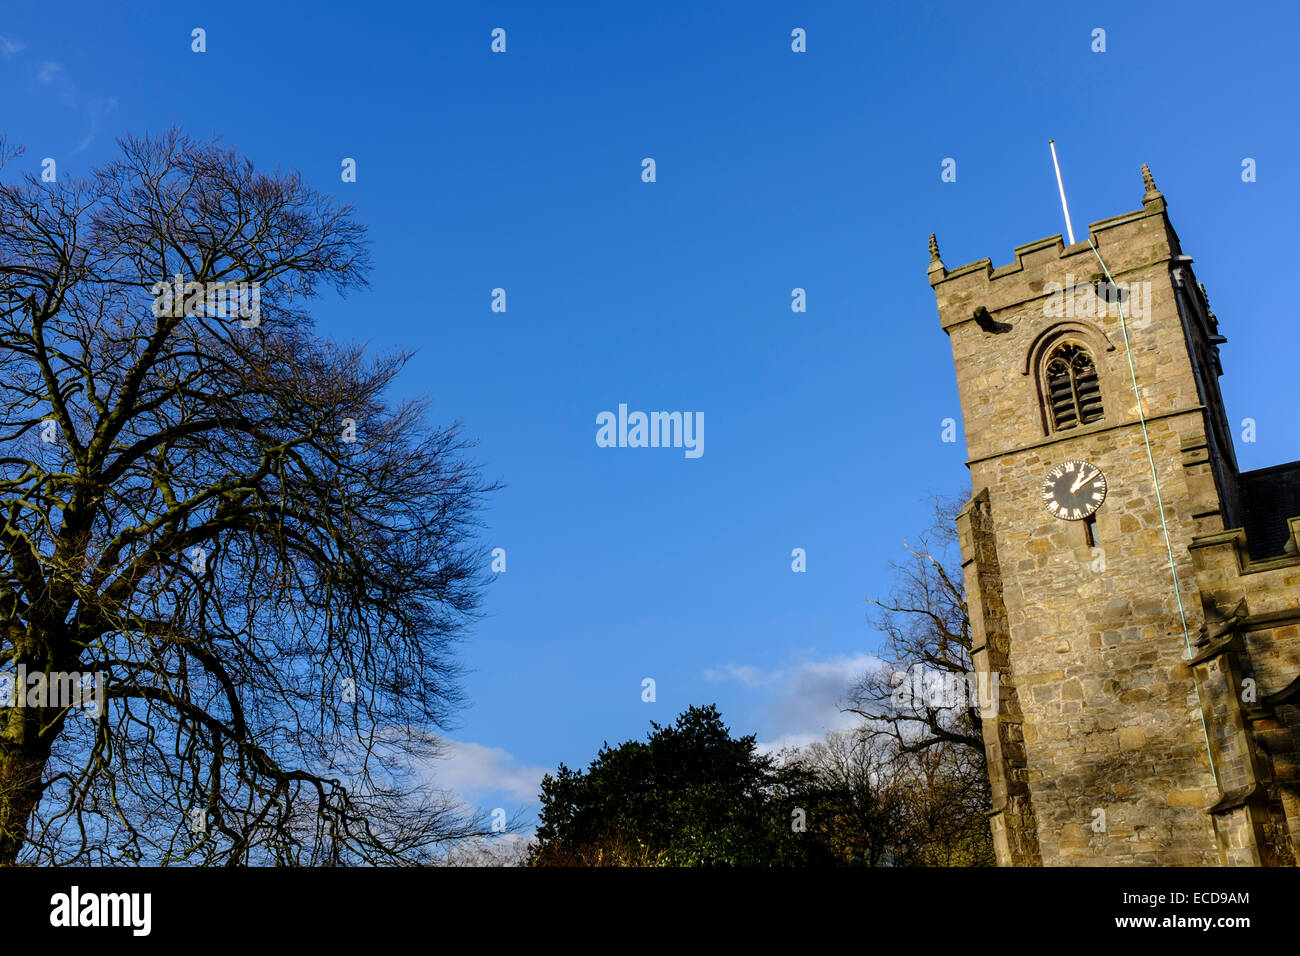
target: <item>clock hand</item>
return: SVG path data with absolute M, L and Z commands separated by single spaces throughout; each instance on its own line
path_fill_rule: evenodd
M 1091 475 L 1085 477 L 1082 473 L 1079 478 L 1073 483 L 1070 489 L 1071 494 L 1078 492 L 1083 486 L 1094 479 L 1100 472 L 1095 470 Z

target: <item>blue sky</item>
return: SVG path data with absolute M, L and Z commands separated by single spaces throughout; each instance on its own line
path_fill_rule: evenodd
M 864 599 L 888 591 L 888 563 L 929 520 L 929 497 L 963 488 L 965 446 L 940 441 L 941 419 L 960 416 L 951 359 L 925 275 L 927 234 L 936 232 L 949 269 L 988 255 L 999 266 L 1022 244 L 1064 230 L 1047 141 L 1056 138 L 1076 228 L 1141 206 L 1140 164 L 1148 161 L 1221 323 L 1229 417 L 1257 419 L 1257 442 L 1237 445 L 1243 469 L 1297 458 L 1300 426 L 1276 383 L 1294 381 L 1295 320 L 1286 234 L 1297 208 L 1297 7 L 1263 3 L 1234 9 L 1190 2 L 1163 16 L 1129 3 L 1080 6 L 817 3 L 610 4 L 66 3 L 7 1 L 0 19 L 0 131 L 27 147 L 26 167 L 54 156 L 61 175 L 84 173 L 113 152 L 115 137 L 180 125 L 354 203 L 373 240 L 371 288 L 348 298 L 320 300 L 318 329 L 330 337 L 419 350 L 399 383 L 403 395 L 430 394 L 438 420 L 462 419 L 488 475 L 508 485 L 492 499 L 485 542 L 508 556 L 461 651 L 471 705 L 452 734 L 459 747 L 439 778 L 481 805 L 531 810 L 542 770 L 587 763 L 602 742 L 637 737 L 691 705 L 716 701 L 732 728 L 770 742 L 818 737 L 838 720 L 834 700 L 877 647 Z M 703 412 L 706 450 L 597 448 L 595 417 L 618 408 Z M 357 182 L 340 182 L 342 158 L 356 158 Z M 206 29 L 207 53 L 191 53 L 192 28 Z M 807 53 L 791 52 L 793 28 L 807 30 Z M 1257 160 L 1258 182 L 1241 182 L 1244 157 Z M 490 32 L 506 29 L 507 52 L 492 54 Z M 791 572 L 794 547 L 807 550 L 807 573 Z M 807 313 L 791 312 L 793 288 L 806 289 Z M 943 159 L 956 159 L 957 182 L 940 182 Z M 641 182 L 642 158 L 655 159 L 657 182 Z M 507 312 L 489 310 L 496 287 L 506 289 Z M 657 701 L 642 702 L 644 677 L 656 680 Z M 1096 27 L 1106 30 L 1106 52 L 1090 51 Z

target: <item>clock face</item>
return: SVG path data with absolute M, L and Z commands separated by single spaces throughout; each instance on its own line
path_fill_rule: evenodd
M 1079 520 L 1093 515 L 1102 504 L 1107 494 L 1107 485 L 1105 477 L 1097 466 L 1083 460 L 1071 460 L 1058 465 L 1049 472 L 1043 483 L 1042 496 L 1045 506 L 1055 517 L 1067 520 Z

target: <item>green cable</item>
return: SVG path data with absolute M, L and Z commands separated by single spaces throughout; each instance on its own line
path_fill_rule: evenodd
M 1117 294 L 1116 301 L 1127 358 L 1141 426 L 1154 486 L 1162 529 L 1183 633 L 1188 661 L 1193 657 L 1185 610 L 1183 605 L 1171 540 L 1164 514 L 1164 508 L 1145 417 L 1143 403 L 1136 377 L 1135 365 L 1131 352 L 1122 302 Z M 1203 708 L 1198 707 L 1210 765 L 1217 787 L 1222 790 L 1214 760 Z M 1088 242 L 1112 287 L 1118 287 L 1089 234 Z M 1193 680 L 1198 689 L 1199 702 L 1199 685 L 1193 672 Z

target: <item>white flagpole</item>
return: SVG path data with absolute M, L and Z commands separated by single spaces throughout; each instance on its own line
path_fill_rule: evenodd
M 1068 206 L 1065 194 L 1058 160 L 1054 145 L 1054 140 L 1049 140 L 1059 190 L 1066 223 L 1067 232 L 1070 244 L 1073 245 L 1075 240 L 1072 228 Z

